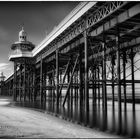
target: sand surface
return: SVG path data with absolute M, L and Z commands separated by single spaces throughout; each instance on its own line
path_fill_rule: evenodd
M 76 124 L 72 123 L 49 114 L 30 109 L 21 107 L 17 107 L 9 104 L 11 101 L 10 99 L 2 98 L 0 98 L 0 138 L 120 138 L 120 136 L 118 136 L 104 132 L 89 128 Z

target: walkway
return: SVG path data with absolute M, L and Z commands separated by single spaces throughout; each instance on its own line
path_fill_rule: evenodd
M 0 138 L 119 138 L 121 137 L 117 136 L 111 134 L 88 128 L 63 120 L 51 115 L 37 111 L 25 108 L 13 106 L 14 105 L 10 105 L 11 100 L 9 99 L 4 98 L 0 98 Z

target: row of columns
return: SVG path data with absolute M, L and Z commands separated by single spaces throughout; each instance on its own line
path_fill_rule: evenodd
M 72 115 L 74 107 L 79 113 L 81 123 L 83 120 L 83 114 L 84 116 L 84 124 L 89 126 L 90 122 L 90 110 L 91 106 L 90 102 L 91 96 L 90 89 L 92 89 L 93 110 L 95 111 L 93 107 L 95 107 L 97 103 L 96 101 L 98 98 L 98 103 L 99 105 L 102 98 L 102 103 L 103 113 L 107 114 L 107 104 L 108 98 L 107 93 L 108 95 L 107 88 L 108 86 L 112 87 L 112 107 L 115 108 L 115 88 L 117 85 L 118 103 L 118 122 L 119 126 L 118 133 L 121 133 L 122 123 L 122 87 L 123 85 L 124 103 L 125 110 L 127 106 L 127 101 L 126 88 L 127 84 L 126 79 L 126 51 L 123 52 L 123 80 L 122 80 L 120 67 L 121 65 L 120 60 L 121 62 L 121 55 L 122 53 L 120 47 L 120 38 L 118 34 L 116 37 L 116 45 L 117 51 L 112 55 L 111 60 L 112 67 L 111 69 L 112 75 L 111 84 L 107 83 L 106 73 L 107 69 L 106 68 L 107 63 L 106 56 L 107 58 L 106 51 L 106 43 L 105 36 L 103 36 L 102 47 L 102 62 L 100 63 L 92 70 L 93 80 L 92 85 L 89 79 L 89 67 L 90 67 L 88 58 L 89 56 L 89 51 L 90 47 L 88 41 L 88 31 L 85 31 L 83 35 L 84 35 L 84 52 L 81 46 L 79 48 L 78 59 L 70 61 L 75 61 L 68 69 L 66 73 L 67 80 L 67 84 L 63 84 L 64 80 L 61 84 L 60 81 L 62 74 L 60 68 L 59 49 L 56 49 L 55 58 L 55 72 L 53 70 L 50 75 L 47 68 L 41 56 L 40 66 L 38 74 L 33 72 L 32 76 L 28 73 L 26 68 L 27 64 L 24 64 L 24 73 L 22 77 L 22 73 L 19 78 L 23 77 L 24 96 L 24 101 L 26 100 L 27 92 L 27 86 L 31 85 L 27 85 L 26 78 L 30 75 L 32 80 L 31 80 L 33 84 L 32 88 L 31 93 L 34 97 L 30 96 L 35 100 L 38 95 L 40 96 L 40 102 L 43 103 L 48 104 L 48 106 L 51 106 L 52 112 L 57 115 L 65 111 L 65 98 L 67 101 L 67 113 Z M 132 102 L 133 110 L 135 110 L 135 89 L 134 66 L 134 53 L 132 48 L 131 50 L 130 58 L 131 60 L 131 64 L 132 78 L 131 82 L 132 88 Z M 17 92 L 17 64 L 15 61 L 14 66 L 14 79 L 13 94 L 14 100 L 16 100 Z M 35 94 L 38 88 L 37 89 L 35 82 L 38 76 L 39 80 L 39 93 Z M 117 80 L 115 79 L 114 74 L 115 59 L 116 59 L 117 71 Z M 76 72 L 78 81 L 74 80 L 74 76 Z M 64 88 L 67 90 L 66 95 L 62 92 Z M 59 89 L 63 83 L 62 91 Z M 84 53 L 84 64 L 82 61 Z M 45 82 L 48 77 L 48 83 Z M 64 109 L 62 106 L 62 101 L 64 105 Z M 105 123 L 107 119 L 105 116 Z M 100 76 L 100 72 L 101 74 L 103 76 Z M 75 100 L 75 105 L 73 104 Z M 21 78 L 20 81 L 21 83 Z

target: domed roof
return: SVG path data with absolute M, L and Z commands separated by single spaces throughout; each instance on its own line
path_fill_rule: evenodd
M 19 36 L 27 36 L 27 33 L 25 32 L 23 26 L 22 29 L 19 33 Z
M 19 33 L 19 41 L 26 41 L 27 33 L 25 32 L 23 26 L 22 29 Z

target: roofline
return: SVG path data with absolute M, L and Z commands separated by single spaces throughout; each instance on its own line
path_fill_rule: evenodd
M 69 15 L 64 18 L 65 19 L 61 21 L 63 22 L 59 22 L 61 23 L 53 30 L 50 33 L 41 43 L 32 50 L 33 57 L 35 56 L 50 43 L 64 31 L 73 23 L 86 12 L 98 2 L 82 2 L 76 6 L 70 13 Z

